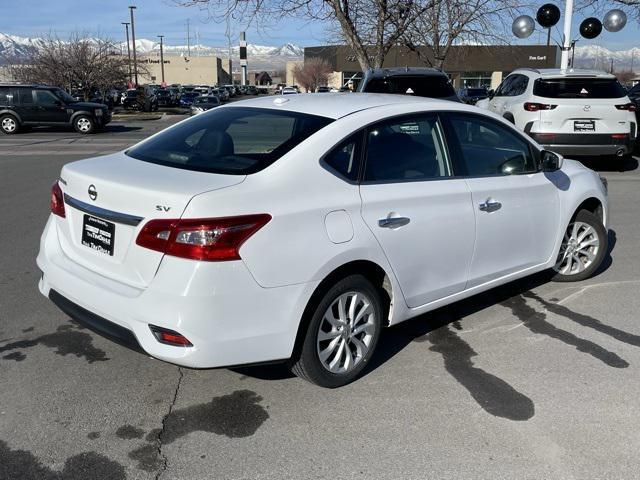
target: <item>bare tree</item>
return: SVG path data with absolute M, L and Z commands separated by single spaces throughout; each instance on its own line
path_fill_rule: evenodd
M 111 40 L 74 33 L 65 41 L 52 34 L 43 38 L 39 47 L 35 49 L 25 57 L 6 59 L 10 75 L 18 81 L 54 85 L 67 89 L 80 89 L 87 101 L 93 89 L 98 89 L 102 94 L 113 87 L 126 83 L 128 76 L 128 58 L 119 54 L 119 48 Z M 138 65 L 138 70 L 144 73 L 147 68 L 143 65 Z
M 640 23 L 640 0 L 579 0 L 576 4 L 576 10 L 592 13 L 602 14 L 613 8 L 620 8 L 633 17 Z M 629 8 L 623 8 L 625 7 L 631 7 Z
M 403 44 L 416 54 L 425 64 L 438 68 L 443 68 L 446 59 L 453 45 L 462 43 L 473 44 L 508 43 L 508 38 L 503 27 L 510 23 L 514 10 L 519 6 L 515 0 L 441 0 L 408 28 L 403 36 Z
M 326 85 L 330 74 L 333 72 L 330 64 L 324 59 L 315 57 L 307 60 L 302 64 L 295 66 L 293 72 L 297 83 L 298 83 L 307 91 L 315 92 L 318 87 Z
M 288 17 L 295 17 L 328 22 L 337 28 L 338 35 L 352 50 L 362 69 L 378 68 L 383 65 L 384 59 L 392 47 L 399 45 L 406 32 L 440 0 L 273 0 L 269 1 L 261 0 L 173 0 L 176 4 L 184 6 L 198 6 L 212 11 L 223 12 L 221 16 L 228 18 L 235 15 L 251 22 L 279 21 Z

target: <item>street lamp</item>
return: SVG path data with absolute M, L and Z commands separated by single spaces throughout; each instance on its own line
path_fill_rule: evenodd
M 161 71 L 162 85 L 164 88 L 165 84 L 165 74 L 164 70 L 163 51 L 163 39 L 164 35 L 157 35 L 160 39 L 160 55 Z
M 135 33 L 134 14 L 134 10 L 138 7 L 134 6 L 129 6 L 130 11 L 131 25 L 131 29 L 133 48 L 133 66 L 134 70 L 135 86 L 138 87 L 138 74 L 137 65 L 136 46 Z
M 127 47 L 128 61 L 129 79 L 129 83 L 131 83 L 132 79 L 131 57 L 130 45 L 129 40 L 129 22 L 121 22 L 125 27 L 126 33 Z

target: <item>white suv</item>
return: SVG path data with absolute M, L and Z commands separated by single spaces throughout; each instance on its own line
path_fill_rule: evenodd
M 509 120 L 547 148 L 563 155 L 614 155 L 622 157 L 632 153 L 638 128 L 634 114 L 636 107 L 629 99 L 626 92 L 613 75 L 597 71 L 572 69 L 568 70 L 554 69 L 517 69 L 506 77 L 495 92 L 490 92 L 490 98 L 478 102 L 477 106 L 491 110 Z

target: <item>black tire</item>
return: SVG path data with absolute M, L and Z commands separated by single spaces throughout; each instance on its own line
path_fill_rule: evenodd
M 90 134 L 94 132 L 96 128 L 95 122 L 90 116 L 86 115 L 78 115 L 73 121 L 73 126 L 76 132 L 83 134 Z
M 366 366 L 374 353 L 380 334 L 383 312 L 381 297 L 377 290 L 368 279 L 361 275 L 355 274 L 344 278 L 328 288 L 314 308 L 307 313 L 310 317 L 299 353 L 292 361 L 291 371 L 297 376 L 319 386 L 329 388 L 336 388 L 347 384 L 355 380 Z M 373 312 L 372 322 L 374 331 L 371 335 L 371 339 L 368 350 L 351 369 L 343 373 L 331 373 L 323 364 L 319 357 L 317 341 L 323 319 L 327 310 L 340 296 L 349 292 L 355 292 L 366 295 L 370 301 Z M 351 348 L 346 344 L 344 348 Z
M 9 114 L 5 114 L 0 116 L 0 129 L 3 133 L 8 135 L 15 134 L 20 130 L 20 124 L 18 120 L 14 115 Z
M 586 210 L 580 210 L 571 221 L 563 234 L 563 242 L 558 259 L 558 262 L 554 268 L 555 275 L 551 278 L 557 282 L 573 282 L 585 280 L 593 275 L 601 265 L 608 252 L 608 234 L 599 217 L 592 213 Z M 557 270 L 558 267 L 566 265 L 564 261 L 560 262 L 566 248 L 566 243 L 567 233 L 572 231 L 573 225 L 577 222 L 586 224 L 593 228 L 599 242 L 598 249 L 593 260 L 584 270 L 573 273 L 564 274 Z M 584 256 L 578 258 L 585 258 Z

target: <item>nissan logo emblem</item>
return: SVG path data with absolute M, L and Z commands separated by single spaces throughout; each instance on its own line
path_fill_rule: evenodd
M 584 111 L 586 112 L 590 111 L 591 107 L 590 105 L 585 105 L 583 108 Z
M 91 200 L 95 201 L 97 198 L 98 193 L 97 192 L 96 188 L 92 183 L 88 188 L 88 194 Z

